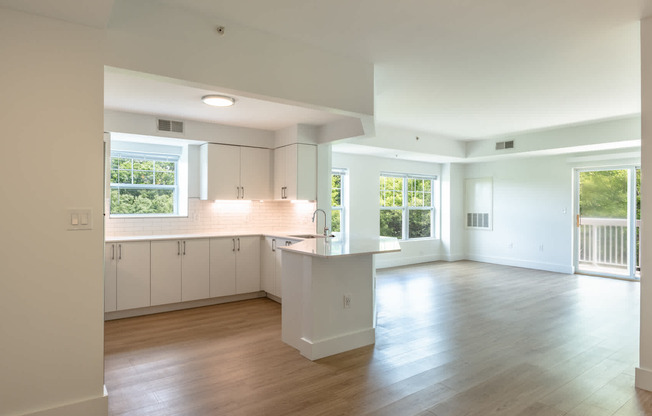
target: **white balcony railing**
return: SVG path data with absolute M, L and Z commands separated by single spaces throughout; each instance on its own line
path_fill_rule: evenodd
M 626 273 L 629 260 L 627 238 L 627 219 L 589 218 L 581 218 L 579 234 L 579 261 L 581 266 L 589 266 L 593 268 L 607 268 L 613 270 L 621 269 Z M 636 247 L 633 248 L 637 250 L 636 273 L 640 272 L 640 252 L 638 249 L 638 242 L 640 221 L 636 221 Z

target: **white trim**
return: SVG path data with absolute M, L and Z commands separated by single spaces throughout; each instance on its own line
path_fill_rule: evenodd
M 635 387 L 643 390 L 652 391 L 652 370 L 644 369 L 645 368 L 635 367 Z
M 108 416 L 108 394 L 105 385 L 104 387 L 102 396 L 84 400 L 55 407 L 31 413 L 24 414 L 24 416 Z
M 375 328 L 368 328 L 334 337 L 317 341 L 311 341 L 305 338 L 301 338 L 299 348 L 301 354 L 312 361 L 322 358 L 361 347 L 374 344 L 375 342 Z
M 446 260 L 442 255 L 438 254 L 432 255 L 418 256 L 406 257 L 399 257 L 387 259 L 383 259 L 382 255 L 380 256 L 376 255 L 375 258 L 376 269 L 380 269 L 387 268 L 396 267 L 415 264 L 432 262 Z
M 525 261 L 520 259 L 499 257 L 478 255 L 474 254 L 467 254 L 466 259 L 473 261 L 510 266 L 555 272 L 557 273 L 572 274 L 574 269 L 571 265 L 557 264 L 553 263 L 539 262 Z

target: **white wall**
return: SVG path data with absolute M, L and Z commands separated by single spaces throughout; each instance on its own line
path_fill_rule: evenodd
M 649 277 L 652 269 L 652 229 L 651 212 L 649 208 L 652 204 L 652 181 L 646 178 L 652 177 L 652 60 L 652 18 L 641 20 L 642 79 L 642 129 L 641 204 L 641 232 L 640 236 L 641 262 L 641 300 L 640 329 L 640 359 L 639 366 L 636 370 L 636 387 L 652 391 L 652 282 Z
M 468 165 L 465 172 L 465 178 L 493 177 L 493 230 L 466 230 L 467 258 L 479 261 L 571 273 L 572 259 L 572 227 L 573 223 L 572 186 L 572 168 L 567 164 L 565 155 L 557 157 L 541 157 Z M 539 249 L 543 244 L 543 252 Z
M 441 165 L 432 163 L 424 163 L 339 153 L 332 153 L 332 168 L 348 168 L 349 182 L 349 208 L 348 213 L 349 232 L 356 237 L 366 237 L 373 238 L 379 235 L 380 210 L 379 199 L 379 178 L 381 172 L 405 173 L 441 176 Z M 380 268 L 438 260 L 442 259 L 441 246 L 441 241 L 434 239 L 414 240 L 401 242 L 401 253 L 389 253 L 376 256 L 376 266 Z M 440 223 L 435 225 L 440 228 Z
M 103 150 L 102 119 L 103 96 L 102 31 L 0 8 L 0 92 L 0 122 L 3 127 L 0 161 L 3 201 L 0 205 L 1 226 L 0 263 L 0 415 L 30 414 L 42 410 L 49 416 L 48 409 L 59 409 L 57 414 L 76 415 L 107 415 L 107 402 L 103 395 L 103 266 L 102 204 Z M 92 210 L 93 231 L 66 231 L 67 219 L 66 210 L 70 208 L 88 208 Z
M 271 148 L 275 148 L 275 133 L 271 131 L 249 128 L 232 126 L 188 120 L 179 120 L 184 122 L 184 133 L 159 132 L 156 128 L 157 124 L 155 115 L 137 114 L 113 110 L 104 110 L 104 130 L 108 132 L 114 132 L 184 139 L 210 142 L 215 143 Z
M 479 230 L 465 229 L 467 258 L 472 260 L 569 273 L 573 272 L 574 193 L 574 168 L 587 168 L 619 167 L 638 164 L 639 160 L 631 150 L 621 152 L 596 152 L 589 154 L 533 157 L 507 160 L 496 162 L 468 164 L 465 169 L 464 178 L 493 177 L 493 230 Z

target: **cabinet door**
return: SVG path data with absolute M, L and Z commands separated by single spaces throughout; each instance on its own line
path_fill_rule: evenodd
M 216 297 L 232 295 L 236 293 L 235 271 L 236 243 L 236 238 L 215 238 L 210 240 L 210 297 Z
M 150 306 L 150 241 L 145 242 L 126 242 L 118 243 L 116 248 L 118 257 L 116 278 L 117 310 L 129 309 Z
M 201 164 L 200 171 L 200 188 L 201 199 L 208 200 L 234 200 L 239 197 L 240 175 L 240 147 L 214 144 L 206 144 L 201 146 L 200 153 Z
M 182 254 L 181 247 L 181 241 L 176 240 L 172 241 L 151 241 L 151 305 L 157 305 L 180 302 L 182 300 L 181 295 L 181 258 Z
M 277 238 L 268 237 L 261 241 L 261 290 L 263 290 L 270 294 L 278 296 L 275 289 L 275 252 Z
M 117 261 L 117 243 L 105 243 L 104 260 L 104 312 L 116 311 L 116 283 Z
M 210 252 L 208 239 L 192 239 L 182 241 L 182 258 L 181 301 L 187 301 L 208 298 L 210 293 L 210 285 L 209 262 Z
M 286 180 L 293 185 L 297 187 L 292 192 L 293 199 L 302 200 L 317 200 L 317 147 L 312 145 L 297 144 L 295 163 L 290 171 L 293 177 Z M 287 163 L 288 168 L 292 164 Z
M 286 185 L 285 181 L 286 171 L 285 161 L 286 157 L 287 147 L 282 147 L 274 150 L 274 199 L 284 199 L 284 188 Z
M 242 198 L 246 200 L 254 200 L 269 199 L 272 197 L 271 178 L 271 161 L 272 155 L 269 149 L 242 147 L 240 157 L 240 185 L 242 189 Z
M 241 237 L 237 238 L 236 273 L 236 293 L 248 293 L 255 292 L 260 290 L 260 237 Z
M 297 153 L 297 149 L 299 145 L 296 144 L 285 147 L 285 177 L 286 195 L 287 199 L 293 200 L 297 200 L 297 170 L 298 166 Z
M 274 294 L 280 298 L 282 298 L 282 263 L 281 256 L 282 250 L 277 249 L 275 253 L 275 280 L 274 278 L 275 293 Z M 286 245 L 287 240 L 277 239 L 277 245 Z

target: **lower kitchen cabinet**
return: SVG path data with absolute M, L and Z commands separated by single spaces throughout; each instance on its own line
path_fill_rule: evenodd
M 279 246 L 289 246 L 301 240 L 295 240 L 273 237 L 266 237 L 263 247 L 263 252 L 261 260 L 261 284 L 262 290 L 279 298 L 282 298 L 282 282 L 281 278 L 282 274 L 282 269 L 281 250 L 277 250 Z
M 209 239 L 189 239 L 187 240 L 157 241 L 151 241 L 151 305 L 159 305 L 208 298 L 209 294 Z
M 105 245 L 105 312 L 150 306 L 150 241 L 143 242 L 129 242 L 109 243 Z
M 210 296 L 215 297 L 260 291 L 260 237 L 254 237 L 242 237 L 214 238 L 210 240 Z

